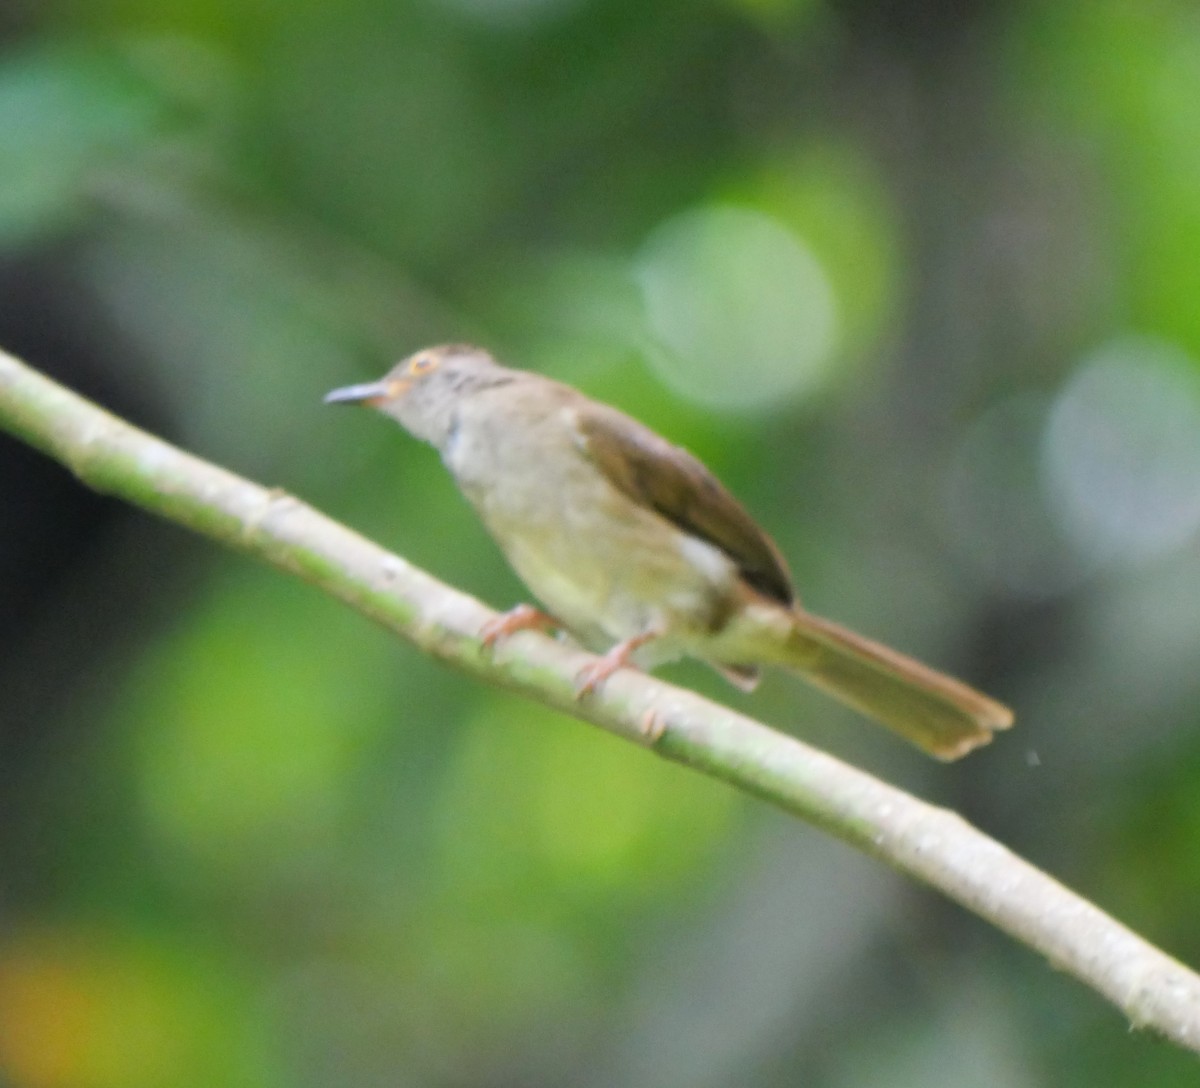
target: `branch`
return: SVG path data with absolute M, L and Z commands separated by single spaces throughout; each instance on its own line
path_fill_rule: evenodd
M 441 660 L 479 679 L 511 689 L 711 775 L 796 814 L 964 905 L 1111 1000 L 1131 1021 L 1200 1054 L 1200 977 L 949 810 L 934 807 L 798 741 L 699 696 L 630 670 L 620 671 L 583 702 L 574 697 L 573 680 L 586 657 L 533 631 L 515 634 L 491 652 L 483 650 L 478 633 L 493 612 L 284 492 L 267 490 L 138 430 L 0 351 L 0 426 L 65 465 L 84 483 L 252 555 L 317 586 Z

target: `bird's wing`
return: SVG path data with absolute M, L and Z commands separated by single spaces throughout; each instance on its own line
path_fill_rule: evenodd
M 581 448 L 612 484 L 635 501 L 649 507 L 687 533 L 715 545 L 733 559 L 745 581 L 757 591 L 784 604 L 793 604 L 794 594 L 789 573 L 779 550 L 738 502 L 699 460 L 621 412 L 596 403 L 577 410 Z

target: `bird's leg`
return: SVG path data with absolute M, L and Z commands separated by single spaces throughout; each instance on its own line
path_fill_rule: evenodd
M 480 635 L 483 646 L 490 649 L 500 639 L 519 631 L 532 629 L 545 630 L 555 629 L 561 626 L 559 621 L 547 613 L 529 604 L 522 603 L 490 620 L 481 627 Z
M 661 632 L 656 629 L 650 629 L 616 644 L 580 671 L 576 678 L 575 690 L 576 698 L 580 699 L 587 695 L 621 668 L 631 664 L 632 655 L 640 647 L 660 636 Z

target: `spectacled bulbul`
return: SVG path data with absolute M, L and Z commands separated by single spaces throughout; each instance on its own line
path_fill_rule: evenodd
M 1012 723 L 1009 708 L 914 659 L 804 610 L 796 599 L 787 566 L 775 544 L 703 464 L 627 415 L 550 378 L 500 365 L 488 352 L 470 345 L 445 345 L 417 351 L 378 381 L 333 390 L 325 402 L 365 404 L 389 416 L 417 438 L 433 446 L 512 566 L 547 611 L 520 605 L 480 632 L 487 643 L 525 626 L 564 626 L 590 648 L 604 652 L 577 677 L 581 698 L 626 664 L 649 668 L 685 655 L 701 659 L 745 691 L 755 687 L 762 665 L 785 666 L 944 761 L 961 757 Z

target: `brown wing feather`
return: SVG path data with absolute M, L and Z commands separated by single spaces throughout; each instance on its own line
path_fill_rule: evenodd
M 579 412 L 578 422 L 585 452 L 613 485 L 639 503 L 647 505 L 686 532 L 714 544 L 733 559 L 746 582 L 761 593 L 784 604 L 793 604 L 794 595 L 789 572 L 776 546 L 738 502 L 699 460 L 624 414 L 602 405 L 590 404 Z

